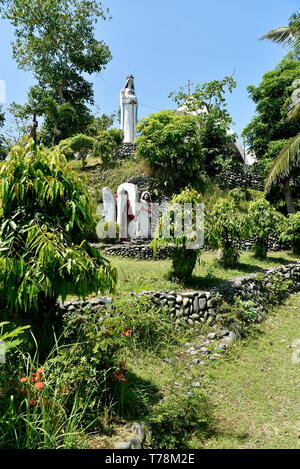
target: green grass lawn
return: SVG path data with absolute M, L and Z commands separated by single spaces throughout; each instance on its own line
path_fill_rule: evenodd
M 234 448 L 246 449 L 300 448 L 300 363 L 293 363 L 292 354 L 295 349 L 291 346 L 295 340 L 300 339 L 300 293 L 292 297 L 282 306 L 275 311 L 264 323 L 260 325 L 255 334 L 243 343 L 239 341 L 224 358 L 211 364 L 206 374 L 205 387 L 215 408 L 214 412 L 219 422 L 216 429 L 215 435 L 206 441 L 205 448 L 228 449 Z
M 126 402 L 131 404 L 132 410 L 141 411 L 143 401 L 146 407 L 146 414 L 154 408 L 162 397 L 164 402 L 170 402 L 173 416 L 180 408 L 180 398 L 191 391 L 196 402 L 196 411 L 200 417 L 204 411 L 211 422 L 207 430 L 199 434 L 191 432 L 186 435 L 185 449 L 251 449 L 300 448 L 300 363 L 292 362 L 292 355 L 297 349 L 292 345 L 296 339 L 300 340 L 300 292 L 289 298 L 284 304 L 274 310 L 264 322 L 253 327 L 247 339 L 238 339 L 218 361 L 207 360 L 201 365 L 191 365 L 192 356 L 186 353 L 186 345 L 171 345 L 164 336 L 160 353 L 144 349 L 132 351 L 128 350 L 124 358 L 132 376 L 131 387 L 139 384 L 139 399 L 133 401 L 127 398 Z M 119 441 L 126 423 L 126 419 L 112 429 L 110 436 L 99 436 L 96 447 L 113 448 L 114 441 Z M 191 329 L 177 333 L 182 344 L 187 340 L 195 344 L 204 330 Z M 192 387 L 195 381 L 200 382 L 200 387 Z M 129 421 L 140 418 L 136 415 L 132 415 Z
M 170 269 L 171 261 L 167 260 L 154 261 L 152 260 L 138 260 L 130 258 L 123 258 L 115 256 L 106 256 L 118 270 L 118 278 L 117 293 L 162 290 L 198 289 L 218 287 L 227 280 L 240 276 L 259 271 L 264 268 L 273 267 L 288 263 L 297 260 L 297 257 L 286 251 L 269 253 L 267 261 L 260 261 L 254 258 L 252 253 L 242 252 L 239 263 L 235 269 L 230 269 L 226 270 L 220 267 L 217 261 L 217 252 L 202 252 L 200 262 L 196 267 L 191 281 L 188 285 L 184 285 L 167 280 L 166 275 Z

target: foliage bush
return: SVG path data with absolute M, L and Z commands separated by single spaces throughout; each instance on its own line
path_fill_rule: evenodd
M 2 302 L 10 311 L 19 314 L 22 318 L 27 317 L 32 326 L 36 325 L 46 317 L 53 317 L 53 308 L 58 297 L 65 299 L 70 290 L 82 298 L 92 291 L 113 291 L 116 280 L 116 272 L 97 250 L 92 248 L 86 241 L 86 229 L 92 222 L 91 203 L 87 188 L 67 166 L 65 158 L 56 150 L 50 151 L 36 148 L 32 144 L 26 148 L 14 147 L 6 161 L 1 163 L 0 170 L 1 177 L 0 186 L 0 293 Z M 40 324 L 34 331 L 39 332 Z
M 281 239 L 285 241 L 291 241 L 292 243 L 293 249 L 293 253 L 296 254 L 300 254 L 300 212 L 296 212 L 295 214 L 292 214 L 287 218 L 281 234 Z
M 263 260 L 267 258 L 269 236 L 273 233 L 279 233 L 283 222 L 284 218 L 280 213 L 276 211 L 268 201 L 264 199 L 260 199 L 251 203 L 249 207 L 249 212 L 250 228 L 251 234 L 256 236 L 256 240 L 253 248 L 255 257 Z
M 64 140 L 62 140 L 58 146 L 59 151 L 63 153 L 68 160 L 73 159 L 77 156 L 82 162 L 82 166 L 86 167 L 86 160 L 88 156 L 92 156 L 101 158 L 102 165 L 107 166 L 111 162 L 110 158 L 112 154 L 122 142 L 122 130 L 114 129 L 99 131 L 95 137 L 79 134 Z
M 169 275 L 172 278 L 176 278 L 184 282 L 190 279 L 200 253 L 200 247 L 190 245 L 195 242 L 198 243 L 197 238 L 197 230 L 203 233 L 203 227 L 200 226 L 201 222 L 197 217 L 197 213 L 195 204 L 202 204 L 202 195 L 193 189 L 186 188 L 179 194 L 173 197 L 167 211 L 163 214 L 151 245 L 155 251 L 161 247 L 170 245 L 176 248 L 172 251 L 172 266 Z M 184 223 L 189 217 L 191 221 L 191 224 Z M 189 206 L 184 207 L 184 204 L 189 204 Z
M 247 218 L 238 211 L 233 201 L 224 199 L 216 203 L 210 214 L 206 214 L 206 223 L 205 234 L 207 243 L 214 248 L 219 248 L 219 261 L 225 269 L 235 267 L 239 257 L 239 249 L 237 243 L 238 240 L 246 237 L 248 233 L 247 222 Z
M 197 439 L 198 444 L 211 433 L 214 422 L 211 413 L 211 409 L 203 391 L 195 391 L 190 395 L 180 395 L 172 393 L 170 397 L 161 401 L 154 406 L 149 418 L 149 422 L 153 430 L 152 444 L 154 448 L 165 449 L 186 449 L 191 436 Z
M 137 143 L 136 156 L 145 158 L 155 170 L 156 176 L 160 178 L 164 184 L 166 190 L 172 193 L 177 193 L 189 184 L 198 189 L 202 187 L 201 172 L 203 169 L 203 158 L 199 136 L 199 127 L 194 116 L 178 115 L 173 111 L 161 111 L 163 112 L 153 114 L 148 117 L 141 120 L 138 125 L 138 131 L 141 135 L 136 140 Z

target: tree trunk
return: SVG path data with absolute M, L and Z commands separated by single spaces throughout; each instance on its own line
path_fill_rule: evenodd
M 283 183 L 284 189 L 285 198 L 288 214 L 291 214 L 295 213 L 295 208 L 294 203 L 292 197 L 290 186 L 290 178 L 286 178 Z

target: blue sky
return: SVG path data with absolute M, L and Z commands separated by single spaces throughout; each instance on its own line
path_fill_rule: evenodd
M 228 107 L 235 123 L 234 130 L 239 134 L 254 114 L 254 105 L 248 97 L 246 86 L 259 83 L 263 73 L 273 69 L 288 51 L 282 47 L 266 41 L 258 41 L 258 37 L 271 29 L 287 24 L 289 16 L 300 7 L 299 0 L 185 0 L 104 0 L 102 4 L 110 9 L 112 20 L 99 23 L 96 30 L 96 37 L 105 41 L 110 47 L 113 59 L 101 73 L 89 78 L 94 84 L 96 106 L 100 106 L 101 112 L 109 113 L 119 108 L 119 92 L 125 82 L 125 76 L 131 73 L 135 76 L 135 83 L 139 104 L 139 119 L 157 110 L 174 108 L 175 104 L 168 97 L 169 92 L 176 90 L 190 80 L 194 83 L 201 83 L 233 74 L 238 86 L 228 98 Z M 12 57 L 10 44 L 13 39 L 13 30 L 7 22 L 0 20 L 0 79 L 5 79 L 7 90 L 7 103 L 14 101 L 21 104 L 25 102 L 28 87 L 34 83 L 31 73 L 19 71 Z

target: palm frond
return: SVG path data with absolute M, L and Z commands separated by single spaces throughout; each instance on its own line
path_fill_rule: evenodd
M 261 40 L 265 40 L 265 39 L 273 41 L 273 42 L 281 44 L 285 46 L 294 46 L 299 41 L 300 35 L 300 13 L 296 11 L 290 17 L 288 26 L 283 26 L 272 30 L 268 32 L 259 38 Z
M 293 85 L 295 88 L 291 96 L 291 105 L 289 109 L 287 118 L 288 120 L 292 120 L 300 118 L 300 80 L 298 79 L 294 81 Z
M 274 29 L 268 32 L 260 37 L 259 40 L 270 40 L 273 42 L 277 43 L 282 44 L 285 46 L 292 46 L 294 43 L 295 38 L 290 29 L 288 26 L 283 26 L 285 27 L 280 27 L 276 29 Z
M 293 168 L 299 166 L 300 162 L 300 133 L 295 137 L 284 147 L 276 158 L 267 176 L 265 184 L 265 190 L 268 191 L 273 184 L 282 179 L 288 176 Z

